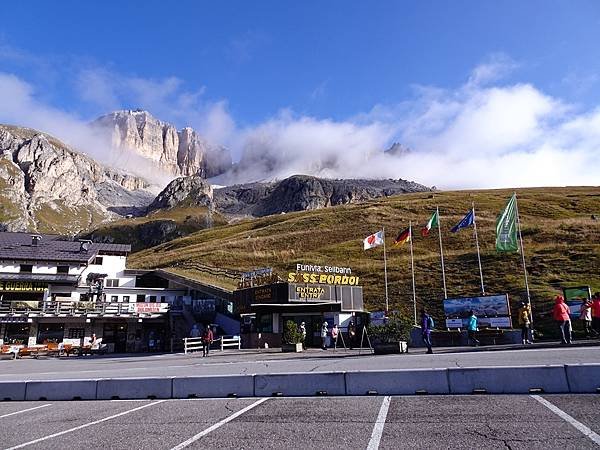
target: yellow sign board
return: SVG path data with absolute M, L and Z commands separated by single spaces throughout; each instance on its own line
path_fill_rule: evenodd
M 305 273 L 289 272 L 287 281 L 291 283 L 301 283 L 320 284 L 341 285 L 358 286 L 360 277 L 352 275 L 340 275 L 312 273 Z

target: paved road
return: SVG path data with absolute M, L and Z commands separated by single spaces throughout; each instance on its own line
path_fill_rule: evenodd
M 483 396 L 337 397 L 143 401 L 51 402 L 0 403 L 0 448 L 65 449 L 85 449 L 96 448 L 129 449 L 221 448 L 225 449 L 348 448 L 396 449 L 403 448 L 578 449 L 600 448 L 600 395 L 524 396 Z
M 498 366 L 600 363 L 600 346 L 591 347 L 522 349 L 518 350 L 425 354 L 421 352 L 399 355 L 389 355 L 377 356 L 363 353 L 360 357 L 357 352 L 311 350 L 298 354 L 243 352 L 224 353 L 214 352 L 208 359 L 197 355 L 169 354 L 148 356 L 60 358 L 7 360 L 0 361 L 0 381 L 19 380 L 39 380 L 65 378 L 97 378 L 185 376 L 234 374 L 255 374 L 324 371 L 376 370 L 397 369 Z

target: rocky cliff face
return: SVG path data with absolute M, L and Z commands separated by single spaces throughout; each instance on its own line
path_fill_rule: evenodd
M 429 191 L 431 189 L 417 183 L 403 180 L 362 180 L 358 179 L 346 180 L 325 179 L 303 175 L 296 175 L 275 183 L 255 183 L 251 185 L 241 185 L 228 187 L 216 190 L 214 196 L 215 210 L 228 214 L 240 215 L 262 216 L 281 213 L 316 209 L 344 204 L 365 202 L 376 198 L 411 192 Z
M 10 231 L 40 231 L 73 234 L 93 226 L 116 215 L 120 211 L 127 212 L 127 208 L 139 208 L 148 204 L 153 194 L 144 190 L 148 185 L 144 180 L 118 170 L 106 168 L 88 157 L 74 151 L 56 139 L 34 130 L 24 128 L 0 125 L 0 224 Z
M 212 207 L 213 193 L 212 187 L 199 175 L 189 177 L 184 177 L 173 180 L 155 199 L 148 207 L 148 211 L 152 211 L 165 208 L 199 206 Z
M 209 206 L 215 211 L 231 216 L 252 216 L 257 217 L 288 212 L 310 210 L 344 204 L 362 202 L 381 197 L 411 192 L 431 191 L 430 189 L 420 184 L 403 180 L 333 180 L 301 175 L 296 175 L 278 182 L 245 184 L 215 189 L 213 193 L 208 190 L 204 181 L 198 178 L 181 178 L 173 181 L 150 206 L 150 210 L 194 205 Z
M 125 151 L 132 151 L 154 162 L 156 166 L 172 175 L 178 175 L 189 176 L 198 174 L 206 179 L 223 173 L 231 167 L 232 163 L 231 154 L 226 148 L 210 144 L 191 128 L 187 127 L 179 131 L 171 124 L 158 120 L 146 111 L 136 110 L 126 110 L 114 112 L 99 118 L 93 124 L 97 129 L 104 130 L 110 134 L 112 145 Z

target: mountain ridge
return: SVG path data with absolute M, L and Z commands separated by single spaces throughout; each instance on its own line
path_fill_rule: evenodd
M 55 137 L 32 129 L 9 125 L 0 125 L 0 225 L 8 231 L 37 231 L 75 234 L 118 215 L 116 208 L 138 207 L 150 201 L 153 194 L 146 190 L 150 184 L 141 178 L 118 169 L 110 168 L 99 163 L 87 155 L 74 150 Z

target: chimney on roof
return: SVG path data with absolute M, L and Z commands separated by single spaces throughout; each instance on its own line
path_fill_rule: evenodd
M 90 240 L 79 240 L 80 244 L 80 253 L 87 253 L 92 243 L 92 241 Z
M 32 247 L 36 247 L 38 246 L 39 242 L 42 238 L 42 236 L 40 235 L 31 235 L 32 240 L 31 243 Z

